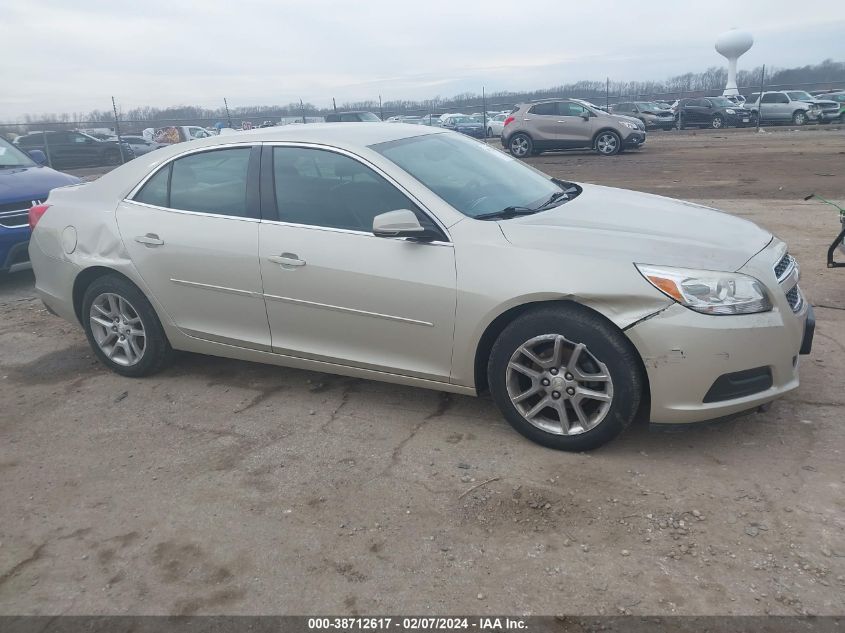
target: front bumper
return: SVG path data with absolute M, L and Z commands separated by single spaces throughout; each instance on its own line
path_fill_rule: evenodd
M 0 272 L 15 272 L 28 269 L 31 267 L 27 250 L 30 236 L 30 230 L 28 226 L 14 228 L 0 227 Z
M 819 118 L 820 121 L 829 122 L 839 120 L 841 111 L 839 110 L 831 110 L 829 111 L 822 111 L 821 115 Z
M 639 147 L 645 143 L 646 139 L 646 133 L 643 131 L 632 131 L 623 141 L 623 146 L 626 148 L 635 148 Z
M 651 390 L 651 421 L 655 423 L 686 423 L 710 420 L 756 408 L 799 387 L 798 363 L 799 353 L 810 353 L 815 323 L 811 306 L 802 300 L 798 312 L 793 312 L 783 286 L 774 275 L 773 266 L 784 253 L 780 244 L 767 247 L 740 271 L 758 278 L 766 286 L 774 307 L 770 312 L 752 315 L 712 316 L 698 313 L 676 304 L 628 329 L 626 333 L 639 352 L 644 362 Z
M 647 129 L 663 129 L 675 127 L 675 121 L 673 116 L 669 116 L 667 117 L 653 117 L 645 119 L 645 124 Z
M 732 115 L 727 115 L 727 125 L 734 127 L 739 127 L 756 125 L 757 121 L 756 114 L 751 112 L 742 112 Z

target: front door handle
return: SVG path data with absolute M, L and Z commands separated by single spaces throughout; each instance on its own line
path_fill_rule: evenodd
M 143 244 L 148 247 L 154 247 L 163 245 L 165 241 L 161 240 L 157 234 L 149 233 L 141 236 L 137 236 L 134 238 L 136 242 Z
M 301 267 L 306 265 L 305 261 L 299 258 L 296 254 L 290 253 L 283 253 L 279 256 L 269 256 L 267 260 L 279 264 L 284 267 Z

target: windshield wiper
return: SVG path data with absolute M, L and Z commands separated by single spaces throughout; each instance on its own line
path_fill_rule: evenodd
M 529 215 L 537 212 L 537 209 L 532 209 L 527 207 L 517 206 L 509 206 L 496 212 L 484 213 L 474 217 L 474 219 L 481 220 L 506 219 L 524 215 Z

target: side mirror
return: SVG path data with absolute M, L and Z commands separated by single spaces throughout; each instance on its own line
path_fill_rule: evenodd
M 588 121 L 591 116 L 591 115 L 588 111 L 584 111 L 581 116 L 584 119 L 582 120 Z
M 41 150 L 36 149 L 28 151 L 28 154 L 34 161 L 40 165 L 43 165 L 47 163 L 47 155 Z
M 374 217 L 372 231 L 375 236 L 384 237 L 421 237 L 425 232 L 417 217 L 411 210 L 401 209 L 380 214 Z

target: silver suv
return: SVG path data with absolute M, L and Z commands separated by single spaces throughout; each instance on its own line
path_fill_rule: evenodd
M 745 107 L 758 114 L 760 122 L 771 123 L 791 123 L 800 126 L 812 121 L 816 121 L 821 117 L 822 109 L 817 103 L 809 103 L 793 97 L 794 91 L 770 91 L 763 92 L 762 96 L 758 93 L 753 93 L 747 101 Z
M 638 148 L 646 141 L 646 132 L 643 123 L 635 118 L 610 114 L 593 107 L 583 101 L 571 99 L 553 99 L 519 105 L 505 121 L 501 139 L 502 144 L 514 157 L 521 158 L 548 150 L 591 148 L 604 156 L 614 155 L 628 148 Z

